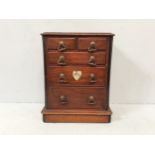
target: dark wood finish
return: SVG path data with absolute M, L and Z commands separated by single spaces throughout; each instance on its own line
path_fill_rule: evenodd
M 58 58 L 59 60 L 60 56 L 64 56 L 65 64 L 66 65 L 86 65 L 91 66 L 89 65 L 89 61 L 92 55 L 93 56 L 95 57 L 95 65 L 105 65 L 106 63 L 106 54 L 105 52 L 101 52 L 91 53 L 93 54 L 86 52 L 79 52 L 75 51 L 71 52 L 62 52 L 52 51 L 47 54 L 47 64 L 48 66 L 53 65 L 58 65 Z
M 78 88 L 74 87 L 55 87 L 53 88 L 49 88 L 48 93 L 48 102 L 47 109 L 95 109 L 105 109 L 106 111 L 106 103 L 105 105 L 106 98 L 105 89 L 101 87 L 99 88 L 94 87 L 92 88 L 82 87 Z M 65 96 L 66 98 L 66 100 L 64 102 L 60 100 L 60 96 Z M 95 102 L 91 103 L 89 97 L 92 96 L 94 97 L 94 101 Z
M 71 49 L 75 49 L 75 45 L 76 47 L 75 42 L 75 38 L 62 38 L 64 37 L 60 38 L 61 37 L 57 38 L 53 38 L 51 37 L 50 39 L 50 36 L 47 40 L 47 45 L 46 45 L 48 49 L 58 49 L 59 45 L 60 42 L 64 42 L 64 46 L 66 47 L 66 50 Z
M 99 50 L 106 50 L 108 45 L 108 39 L 110 38 L 106 37 L 100 37 L 102 38 L 96 37 L 89 37 L 87 38 L 79 38 L 78 41 L 78 49 L 83 50 L 87 50 L 87 52 L 89 47 L 90 47 L 91 42 L 94 42 L 96 46 L 96 50 L 98 51 Z
M 45 107 L 42 112 L 43 114 L 43 121 L 46 122 L 106 122 L 104 123 L 110 122 L 111 118 L 111 111 L 109 107 L 109 100 L 110 70 L 112 47 L 112 41 L 114 34 L 110 33 L 51 33 L 47 32 L 42 34 L 43 40 L 44 56 L 45 78 Z
M 73 110 L 53 110 L 44 108 L 42 112 L 44 114 L 43 117 L 43 121 L 46 122 L 66 122 L 75 123 L 73 122 L 80 123 L 109 123 L 111 120 L 111 115 L 112 113 L 110 109 L 105 110 L 107 111 L 95 110 L 79 110 L 81 111 Z
M 53 37 L 58 36 L 62 37 L 63 36 L 72 36 L 76 37 L 83 36 L 83 37 L 92 36 L 90 37 L 94 36 L 97 37 L 95 36 L 99 37 L 97 36 L 101 37 L 104 36 L 102 37 L 108 36 L 112 37 L 116 34 L 110 33 L 101 33 L 95 32 L 97 33 L 92 32 L 94 33 L 86 32 L 81 32 L 83 33 L 79 32 L 74 33 L 76 32 L 45 32 L 40 35 L 45 36 L 49 36 L 47 37 L 52 36 Z
M 52 66 L 47 68 L 47 77 L 48 85 L 54 86 L 55 85 L 76 85 L 74 86 L 84 85 L 97 86 L 97 85 L 101 86 L 105 86 L 106 81 L 105 83 L 106 77 L 105 79 L 106 74 L 106 70 L 105 67 L 88 67 L 70 66 L 65 66 L 67 67 L 62 66 L 58 67 L 54 67 Z M 73 71 L 82 71 L 82 74 L 80 80 L 75 80 L 72 75 Z M 90 77 L 92 73 L 94 74 L 96 78 L 96 82 L 91 82 L 91 77 Z M 64 82 L 60 82 L 60 78 L 59 78 L 61 73 L 65 74 L 64 75 Z

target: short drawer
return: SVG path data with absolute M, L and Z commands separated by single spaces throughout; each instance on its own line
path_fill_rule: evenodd
M 106 53 L 102 52 L 94 53 L 91 54 L 86 52 L 62 52 L 64 53 L 56 52 L 49 52 L 47 55 L 47 65 L 57 65 L 61 66 L 72 65 L 88 65 L 94 67 L 92 66 L 101 65 L 105 65 L 106 63 Z
M 88 37 L 82 37 L 84 38 L 79 38 L 78 41 L 78 49 L 82 50 L 86 50 L 90 52 L 93 52 L 101 50 L 106 50 L 108 47 L 108 38 L 106 37 L 90 37 L 86 38 Z
M 52 49 L 57 50 L 61 52 L 62 51 L 70 50 L 71 49 L 75 49 L 76 47 L 76 45 L 75 38 L 54 38 L 50 37 L 49 39 L 48 37 L 46 43 L 47 49 Z
M 96 88 L 82 87 L 79 88 L 75 87 L 61 87 L 53 88 L 49 87 L 48 90 L 48 96 L 47 100 L 48 100 L 47 108 L 58 109 L 105 109 L 106 107 L 106 92 L 104 88 L 100 87 Z
M 98 85 L 101 86 L 105 86 L 106 80 L 106 68 L 104 67 L 87 67 L 71 66 L 68 66 L 64 67 L 48 67 L 47 70 L 47 76 L 48 84 L 53 86 L 54 85 L 77 85 L 75 86 L 83 85 L 87 85 L 94 86 Z

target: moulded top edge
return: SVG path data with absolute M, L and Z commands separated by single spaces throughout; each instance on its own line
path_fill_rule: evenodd
M 100 32 L 102 33 L 98 32 L 92 32 L 94 33 L 90 32 L 85 32 L 87 33 L 83 32 L 84 33 L 80 32 L 44 32 L 40 34 L 43 36 L 50 36 L 48 35 L 57 36 L 63 36 L 61 35 L 70 36 L 86 36 L 84 35 L 93 36 L 113 36 L 116 34 L 110 33 L 106 33 Z

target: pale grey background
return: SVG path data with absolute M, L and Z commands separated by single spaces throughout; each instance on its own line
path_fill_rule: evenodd
M 44 91 L 43 68 L 43 55 L 41 38 L 40 33 L 47 31 L 56 32 L 111 32 L 117 35 L 114 37 L 113 54 L 111 76 L 111 88 L 110 103 L 128 103 L 132 104 L 136 103 L 143 104 L 150 104 L 155 103 L 155 38 L 154 40 L 155 32 L 155 20 L 0 20 L 0 102 L 37 103 L 44 103 Z

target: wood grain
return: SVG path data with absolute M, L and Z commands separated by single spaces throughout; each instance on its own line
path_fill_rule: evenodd
M 61 37 L 63 38 L 58 37 L 60 38 L 55 38 L 49 37 L 47 40 L 46 45 L 48 48 L 49 49 L 57 49 L 59 45 L 59 42 L 63 41 L 65 46 L 67 50 L 70 49 L 75 49 L 76 43 L 75 42 L 75 38 L 69 38 Z
M 103 123 L 110 123 L 111 119 L 111 115 L 112 113 L 110 109 L 109 109 L 105 111 L 101 111 L 81 110 L 51 110 L 44 108 L 42 112 L 43 114 L 43 121 L 47 123 L 52 122 L 57 122 L 62 123 L 60 122 L 71 123 Z
M 69 52 L 62 52 L 52 51 L 48 53 L 47 54 L 47 58 L 46 56 L 47 61 L 47 65 L 50 66 L 54 65 L 58 65 L 58 63 L 57 63 L 59 58 L 61 57 L 59 56 L 64 56 L 65 62 L 67 66 L 70 65 L 85 65 L 89 66 L 89 60 L 91 56 L 94 56 L 95 57 L 95 61 L 96 65 L 105 65 L 106 63 L 106 53 L 104 52 L 91 53 L 85 52 L 79 52 L 75 51 Z
M 110 76 L 110 71 L 112 51 L 112 42 L 114 34 L 112 33 L 78 33 L 68 32 L 70 33 L 62 32 L 46 32 L 41 34 L 43 41 L 44 59 L 45 81 L 45 107 L 42 112 L 43 116 L 43 121 L 46 122 L 93 122 L 97 123 L 101 122 L 105 123 L 110 122 L 112 113 L 109 107 Z M 72 73 L 76 71 L 83 73 L 77 81 Z M 90 57 L 94 59 L 95 64 L 89 64 Z M 65 63 L 57 63 L 63 58 Z M 64 45 L 60 47 L 60 41 L 63 41 Z M 95 43 L 91 44 L 93 40 Z
M 94 41 L 96 45 L 96 49 L 99 50 L 106 50 L 107 48 L 108 41 L 108 37 L 99 37 L 101 38 L 97 37 L 87 37 L 85 38 L 79 38 L 78 41 L 78 49 L 83 50 L 88 50 L 89 47 L 91 42 Z
M 95 109 L 93 110 L 100 109 L 106 109 L 106 92 L 104 88 L 100 87 L 96 88 L 96 87 L 91 88 L 83 87 L 75 88 L 77 87 L 49 87 L 48 90 L 48 103 L 47 108 L 50 109 Z M 67 99 L 67 101 L 66 102 L 62 104 L 60 101 L 60 96 L 64 95 Z M 94 104 L 89 104 L 89 98 L 90 96 L 94 96 L 95 99 Z
M 61 67 L 56 66 L 56 67 L 51 66 L 47 68 L 47 79 L 49 86 L 60 85 L 64 84 L 65 85 L 72 85 L 77 86 L 82 85 L 99 86 L 97 85 L 104 86 L 105 86 L 106 82 L 106 68 L 104 67 L 88 67 L 70 66 L 59 66 Z M 73 76 L 73 71 L 81 71 L 82 73 L 81 78 L 79 80 L 75 80 Z M 60 82 L 59 77 L 61 73 L 63 73 L 65 77 L 65 82 L 63 83 Z M 91 79 L 90 75 L 93 73 L 94 74 L 96 78 L 96 82 L 92 83 L 91 84 Z

